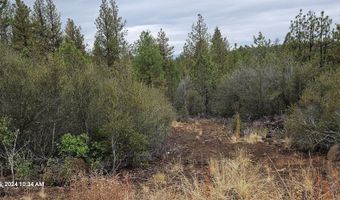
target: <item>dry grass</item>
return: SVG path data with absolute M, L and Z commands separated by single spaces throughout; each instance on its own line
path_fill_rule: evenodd
M 70 199 L 81 200 L 110 200 L 114 199 L 117 200 L 121 200 L 134 199 L 134 194 L 128 176 L 124 182 L 124 183 L 117 181 L 118 179 L 115 177 L 108 177 L 108 178 L 101 176 L 97 175 L 93 175 L 89 177 L 81 175 L 71 183 L 71 191 L 69 195 Z
M 119 182 L 117 177 L 105 177 L 96 175 L 90 176 L 80 176 L 71 183 L 71 189 L 68 195 L 68 199 L 81 200 L 104 200 L 108 199 L 123 200 L 137 199 L 146 200 L 158 200 L 162 199 L 181 200 L 202 200 L 211 199 L 218 200 L 233 199 L 256 200 L 279 200 L 283 199 L 288 200 L 303 199 L 307 200 L 322 199 L 340 199 L 340 177 L 339 171 L 330 164 L 325 169 L 327 173 L 322 175 L 319 170 L 311 165 L 306 167 L 284 169 L 278 170 L 273 162 L 271 166 L 252 161 L 251 156 L 243 149 L 239 149 L 229 158 L 211 159 L 209 165 L 206 176 L 204 178 L 193 175 L 184 174 L 183 166 L 178 162 L 172 164 L 165 168 L 163 172 L 158 172 L 151 176 L 148 181 L 137 184 L 132 184 L 127 176 Z M 42 190 L 38 195 L 41 199 L 46 198 L 46 193 Z M 26 196 L 27 200 L 31 196 Z
M 287 136 L 286 136 L 284 140 L 285 142 L 284 143 L 284 147 L 287 149 L 291 149 L 292 148 L 293 140 L 291 137 Z
M 261 142 L 263 142 L 262 137 L 263 136 L 261 136 L 257 133 L 252 133 L 248 134 L 248 135 L 244 137 L 244 141 L 248 143 L 253 144 Z

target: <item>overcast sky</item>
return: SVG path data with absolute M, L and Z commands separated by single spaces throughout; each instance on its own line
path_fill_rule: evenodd
M 298 14 L 300 7 L 305 11 L 312 10 L 318 13 L 323 10 L 328 15 L 332 18 L 334 22 L 340 22 L 340 0 L 116 0 L 120 10 L 120 14 L 127 22 L 128 35 L 127 40 L 131 43 L 138 39 L 139 34 L 143 30 L 150 30 L 155 36 L 161 27 L 164 29 L 170 39 L 171 44 L 175 47 L 176 54 L 180 53 L 193 23 L 196 21 L 198 12 L 202 14 L 209 28 L 209 32 L 212 32 L 215 27 L 218 26 L 231 44 L 237 43 L 241 45 L 253 43 L 252 36 L 262 31 L 266 37 L 274 40 L 277 38 L 282 41 L 289 28 L 289 22 Z M 67 18 L 71 18 L 75 20 L 76 24 L 80 25 L 88 46 L 92 47 L 96 30 L 95 21 L 97 17 L 101 0 L 55 0 L 55 3 L 61 15 L 64 27 Z M 24 0 L 28 5 L 32 6 L 34 0 Z

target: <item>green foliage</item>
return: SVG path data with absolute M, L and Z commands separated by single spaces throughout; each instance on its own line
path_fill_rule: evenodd
M 173 51 L 174 47 L 169 45 L 169 38 L 167 38 L 166 33 L 161 29 L 158 34 L 156 41 L 158 45 L 162 58 L 162 62 L 164 74 L 164 77 L 166 81 L 166 96 L 172 100 L 173 102 L 174 98 L 174 94 L 180 80 L 180 71 L 178 67 L 174 61 L 172 60 L 173 58 Z
M 11 36 L 11 23 L 13 16 L 13 11 L 12 6 L 9 1 L 10 0 L 3 0 L 0 4 L 0 42 L 7 44 L 10 42 Z
M 134 61 L 134 65 L 136 70 L 137 77 L 146 84 L 150 86 L 154 86 L 160 88 L 165 86 L 163 65 L 163 61 L 161 53 L 155 39 L 154 39 L 149 31 L 143 31 L 140 36 L 140 38 L 137 43 L 136 54 Z
M 45 55 L 49 50 L 48 31 L 47 16 L 46 9 L 45 0 L 37 0 L 34 2 L 33 9 L 32 19 L 33 35 L 33 42 L 34 50 L 37 54 L 41 54 Z
M 212 106 L 214 112 L 223 116 L 233 116 L 235 106 L 238 106 L 241 116 L 247 119 L 251 119 L 278 114 L 282 114 L 288 106 L 297 101 L 305 86 L 313 77 L 315 69 L 310 66 L 296 66 L 292 63 L 287 63 L 287 66 L 274 66 L 250 68 L 251 67 L 243 67 L 235 71 L 229 76 L 224 79 L 219 85 Z
M 293 146 L 302 150 L 322 150 L 329 149 L 331 146 L 340 142 L 340 81 L 340 70 L 338 69 L 335 71 L 331 71 L 323 74 L 313 83 L 308 86 L 304 92 L 300 100 L 296 105 L 292 107 L 289 115 L 285 121 L 285 128 L 287 133 L 293 140 Z
M 153 156 L 158 155 L 163 149 L 164 142 L 174 115 L 171 107 L 163 95 L 156 89 L 149 88 L 144 85 L 133 80 L 123 80 L 121 79 L 114 83 L 117 84 L 111 88 L 113 89 L 111 101 L 113 107 L 109 108 L 105 111 L 107 118 L 107 123 L 104 124 L 101 131 L 111 142 L 110 146 L 114 148 L 110 149 L 115 153 L 116 164 L 133 165 L 140 165 L 142 161 L 148 160 Z M 120 162 L 125 160 L 125 162 Z
M 21 51 L 26 54 L 29 52 L 29 48 L 31 44 L 32 33 L 30 17 L 29 18 L 30 13 L 30 9 L 26 6 L 22 0 L 16 0 L 16 2 L 14 12 L 14 16 L 12 28 L 13 34 L 12 42 L 11 43 L 14 49 Z
M 49 51 L 52 52 L 56 52 L 61 44 L 62 42 L 62 32 L 60 15 L 58 12 L 53 0 L 46 0 L 46 9 L 47 29 L 47 36 L 49 44 Z
M 222 75 L 227 73 L 231 71 L 230 67 L 232 67 L 227 63 L 228 59 L 228 54 L 229 48 L 230 50 L 229 44 L 226 38 L 223 38 L 221 32 L 218 27 L 216 27 L 213 35 L 211 41 L 210 53 L 212 61 L 216 66 L 216 71 L 217 79 L 221 78 Z
M 158 90 L 149 88 L 135 80 L 127 71 L 121 78 L 110 78 L 114 75 L 105 68 L 93 65 L 87 59 L 72 43 L 65 43 L 57 54 L 42 63 L 37 62 L 33 63 L 29 58 L 24 58 L 5 47 L 0 47 L 0 53 L 5 56 L 0 58 L 0 92 L 1 116 L 7 116 L 13 119 L 13 126 L 19 128 L 21 136 L 18 141 L 18 146 L 25 145 L 26 141 L 35 141 L 26 145 L 35 155 L 48 156 L 56 155 L 55 145 L 58 138 L 61 138 L 64 133 L 89 133 L 90 141 L 105 142 L 102 160 L 111 162 L 113 158 L 111 140 L 118 145 L 114 148 L 116 153 L 115 158 L 125 165 L 132 164 L 137 165 L 157 154 L 162 150 L 162 145 L 173 118 L 173 111 L 167 100 Z M 87 161 L 96 163 L 100 161 L 92 160 L 91 151 Z M 77 156 L 84 153 L 68 152 Z M 124 68 L 132 68 L 128 64 L 124 64 Z
M 27 159 L 19 158 L 21 159 L 17 159 L 15 163 L 16 175 L 19 178 L 23 180 L 24 180 L 33 175 L 33 164 L 32 160 L 28 159 Z
M 84 35 L 81 34 L 81 27 L 76 26 L 73 20 L 72 19 L 68 19 L 67 22 L 65 29 L 65 31 L 64 42 L 69 43 L 73 43 L 77 49 L 81 51 L 82 53 L 86 53 L 85 52 Z
M 77 136 L 69 134 L 66 134 L 62 136 L 60 143 L 58 146 L 59 153 L 64 157 L 69 156 L 80 158 L 85 158 L 89 152 L 88 141 L 89 143 L 89 136 L 86 134 L 82 134 Z
M 6 118 L 0 118 L 0 140 L 3 146 L 4 144 L 5 148 L 11 148 L 15 140 L 15 136 L 14 132 L 10 130 L 10 120 Z
M 95 60 L 99 63 L 105 64 L 109 67 L 113 67 L 114 64 L 121 58 L 124 53 L 124 51 L 126 44 L 125 38 L 126 32 L 124 31 L 125 23 L 122 18 L 118 16 L 119 10 L 115 0 L 102 0 L 101 4 L 98 18 L 96 19 L 97 33 L 96 32 L 94 47 L 93 52 L 95 56 Z
M 285 43 L 297 60 L 303 62 L 309 61 L 314 63 L 319 64 L 320 67 L 324 67 L 328 61 L 327 59 L 331 42 L 332 32 L 331 28 L 332 20 L 322 11 L 319 16 L 316 16 L 315 12 L 309 10 L 305 15 L 301 9 L 299 13 L 291 23 L 290 28 L 290 32 L 287 34 Z

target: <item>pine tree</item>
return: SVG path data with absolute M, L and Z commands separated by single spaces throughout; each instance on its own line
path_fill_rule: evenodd
M 162 30 L 164 29 L 160 29 L 159 33 L 158 31 L 157 41 L 160 51 L 161 54 L 164 60 L 171 60 L 171 59 L 173 56 L 174 51 L 174 47 L 169 45 L 169 38 L 167 38 L 166 33 Z
M 207 55 L 208 53 L 209 38 L 208 29 L 201 14 L 198 14 L 198 19 L 197 23 L 192 25 L 192 31 L 193 32 L 189 33 L 187 41 L 185 46 L 187 54 L 197 60 L 201 55 Z
M 216 27 L 213 35 L 211 41 L 211 45 L 210 52 L 212 61 L 216 66 L 217 64 L 217 73 L 221 75 L 226 73 L 230 71 L 230 69 L 227 69 L 227 59 L 229 48 L 230 50 L 229 44 L 226 38 L 223 38 L 221 32 L 218 27 Z
M 47 32 L 47 36 L 49 43 L 49 50 L 52 52 L 56 52 L 62 42 L 62 38 L 61 23 L 60 15 L 57 11 L 56 7 L 53 1 L 54 0 L 46 0 L 46 15 L 48 31 Z
M 332 21 L 328 16 L 324 14 L 324 11 L 322 11 L 320 16 L 318 19 L 318 32 L 319 56 L 319 64 L 321 68 L 324 67 L 325 63 L 327 62 L 326 59 L 331 40 L 331 27 Z
M 262 65 L 265 60 L 266 56 L 271 45 L 271 40 L 266 38 L 262 33 L 263 32 L 259 32 L 257 36 L 253 36 L 254 41 L 254 45 L 252 45 L 252 48 L 255 48 L 254 51 L 255 58 L 260 65 Z
M 102 4 L 101 4 L 98 18 L 96 20 L 97 32 L 95 37 L 94 50 L 94 54 L 96 59 L 100 61 L 104 61 L 108 67 L 112 67 L 122 56 L 126 43 L 125 39 L 126 31 L 124 31 L 125 23 L 122 18 L 118 16 L 119 9 L 116 4 L 115 0 L 111 0 L 109 3 L 107 0 L 102 0 Z
M 0 42 L 8 44 L 10 42 L 11 34 L 11 26 L 12 14 L 12 7 L 10 4 L 9 0 L 2 0 L 4 1 L 0 2 Z
M 340 24 L 336 24 L 336 28 L 333 30 L 333 34 L 331 46 L 331 50 L 330 53 L 329 58 L 333 65 L 339 65 L 340 63 Z
M 75 46 L 78 49 L 84 53 L 85 53 L 84 35 L 82 34 L 81 33 L 81 27 L 76 26 L 73 20 L 72 19 L 68 19 L 67 22 L 65 29 L 65 33 L 64 40 L 66 42 L 72 42 Z
M 203 17 L 199 13 L 197 23 L 192 26 L 192 32 L 188 35 L 189 37 L 185 46 L 184 52 L 187 59 L 192 60 L 192 66 L 189 67 L 190 75 L 191 79 L 193 83 L 194 87 L 200 95 L 203 100 L 204 108 L 204 114 L 206 114 L 210 111 L 208 110 L 209 102 L 209 92 L 211 88 L 212 83 L 216 80 L 213 75 L 213 66 L 210 59 L 209 52 L 209 37 L 207 25 L 205 23 Z
M 26 54 L 30 46 L 32 34 L 31 22 L 29 16 L 30 11 L 28 7 L 24 4 L 24 2 L 20 0 L 16 0 L 15 8 L 15 12 L 13 22 L 13 34 L 12 45 L 14 49 L 22 51 Z
M 49 51 L 49 47 L 47 17 L 45 0 L 36 0 L 33 6 L 32 22 L 33 30 L 33 44 L 35 48 L 35 51 L 38 51 L 38 54 L 44 54 L 48 52 Z
M 161 29 L 158 34 L 157 38 L 157 42 L 163 61 L 162 60 L 164 74 L 167 84 L 167 91 L 166 93 L 168 97 L 172 99 L 175 91 L 179 83 L 180 76 L 180 72 L 177 65 L 176 66 L 172 59 L 174 51 L 174 47 L 169 45 L 169 38 L 167 37 L 165 32 Z
M 296 57 L 298 61 L 304 62 L 305 61 L 309 61 L 318 60 L 319 66 L 323 67 L 327 61 L 327 53 L 329 49 L 331 41 L 331 37 L 332 33 L 331 28 L 332 20 L 322 12 L 318 18 L 314 12 L 310 11 L 305 14 L 304 15 L 301 9 L 299 13 L 291 22 L 290 31 L 287 35 L 285 43 L 291 50 Z
M 137 42 L 136 55 L 134 61 L 134 65 L 137 73 L 137 77 L 141 80 L 146 84 L 153 87 L 154 86 L 160 88 L 164 88 L 164 78 L 163 63 L 162 56 L 155 39 L 154 39 L 149 31 L 143 31 L 140 36 L 139 40 Z

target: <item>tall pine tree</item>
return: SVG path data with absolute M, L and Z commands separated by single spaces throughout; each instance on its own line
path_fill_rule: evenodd
M 46 0 L 46 15 L 48 31 L 47 32 L 47 36 L 49 43 L 49 49 L 52 53 L 53 52 L 57 51 L 62 42 L 62 36 L 61 23 L 60 14 L 59 14 L 53 1 L 54 0 Z
M 13 32 L 12 45 L 14 49 L 28 53 L 28 51 L 31 45 L 32 30 L 31 23 L 29 16 L 30 12 L 29 8 L 25 5 L 23 1 L 19 0 L 16 0 L 15 6 L 15 10 L 13 22 Z
M 136 55 L 134 61 L 134 65 L 137 73 L 137 77 L 141 80 L 146 84 L 153 87 L 163 88 L 165 85 L 164 80 L 163 61 L 161 53 L 155 39 L 153 37 L 149 31 L 143 31 L 140 36 L 139 40 L 137 42 Z
M 48 31 L 47 16 L 47 10 L 45 0 L 36 0 L 33 6 L 32 22 L 33 30 L 33 43 L 35 51 L 39 54 L 43 54 L 47 53 L 50 49 L 49 42 L 48 34 L 49 30 Z
M 64 40 L 66 42 L 72 42 L 75 46 L 78 49 L 84 53 L 85 53 L 84 35 L 82 34 L 81 33 L 81 27 L 76 26 L 73 20 L 72 19 L 68 19 L 67 22 L 65 29 L 65 33 Z
M 126 43 L 125 38 L 126 32 L 124 29 L 125 25 L 125 21 L 120 17 L 118 15 L 119 10 L 115 0 L 110 0 L 110 3 L 106 0 L 102 0 L 101 4 L 98 18 L 96 20 L 97 32 L 95 37 L 94 50 L 94 55 L 96 60 L 100 62 L 104 62 L 108 67 L 112 67 L 122 56 Z
M 158 33 L 157 38 L 156 40 L 163 60 L 163 65 L 164 77 L 165 75 L 167 89 L 166 94 L 170 99 L 173 99 L 173 94 L 174 94 L 179 82 L 180 76 L 180 72 L 177 65 L 175 65 L 174 61 L 171 59 L 173 59 L 174 47 L 169 45 L 169 38 L 167 37 L 165 32 L 164 32 L 162 28 Z
M 229 44 L 226 38 L 223 38 L 221 32 L 217 26 L 214 31 L 214 33 L 211 40 L 211 44 L 210 51 L 212 62 L 216 65 L 217 69 L 217 73 L 220 75 L 224 74 L 230 71 L 232 69 L 228 69 L 227 66 L 228 66 L 227 59 L 229 48 L 230 50 Z
M 189 67 L 190 75 L 193 85 L 195 89 L 199 94 L 203 102 L 203 114 L 208 114 L 209 110 L 209 102 L 210 96 L 209 92 L 214 81 L 216 80 L 213 75 L 214 73 L 213 66 L 210 59 L 209 52 L 209 39 L 210 37 L 208 33 L 208 29 L 206 24 L 203 18 L 199 13 L 197 23 L 192 26 L 192 32 L 188 36 L 187 42 L 184 49 L 185 55 L 187 59 L 192 60 L 192 66 Z
M 12 7 L 9 1 L 10 0 L 2 0 L 4 1 L 0 2 L 0 42 L 8 44 L 10 42 L 11 34 L 11 29 L 12 11 Z

